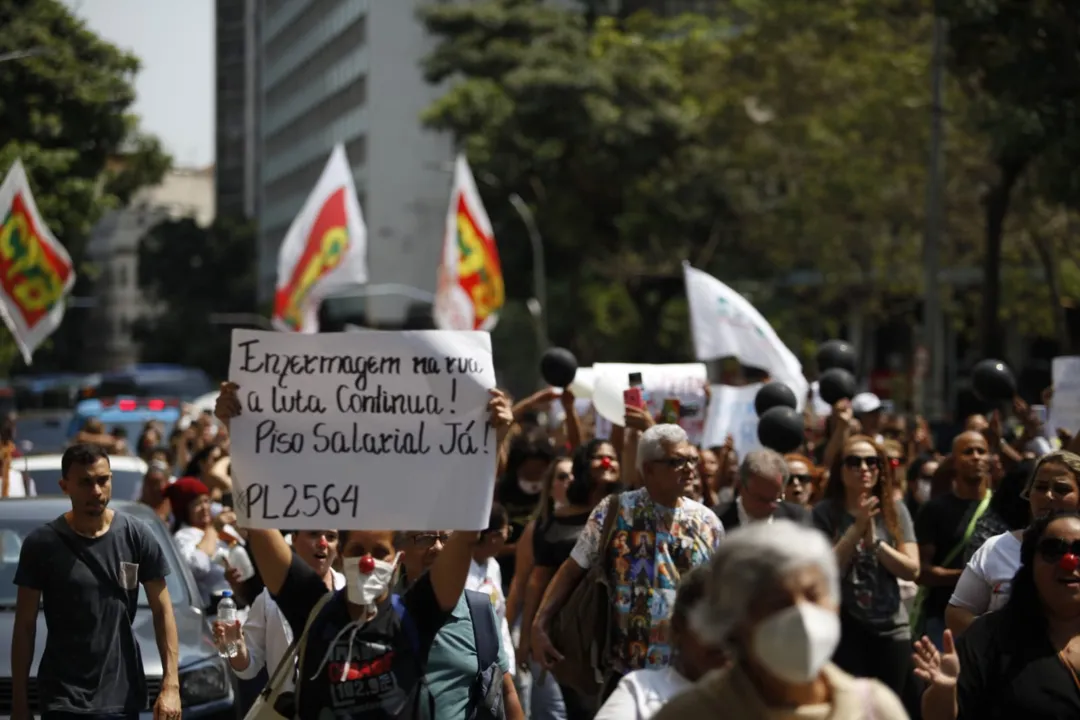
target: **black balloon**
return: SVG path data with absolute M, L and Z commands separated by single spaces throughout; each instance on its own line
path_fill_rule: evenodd
M 989 403 L 998 403 L 1011 401 L 1015 397 L 1017 390 L 1016 380 L 1010 368 L 1003 361 L 991 359 L 985 359 L 976 364 L 972 371 L 972 389 L 979 400 Z
M 842 399 L 852 399 L 856 393 L 856 381 L 854 375 L 847 370 L 836 367 L 822 373 L 819 379 L 819 394 L 822 400 L 831 406 Z
M 540 369 L 543 379 L 552 387 L 566 388 L 574 381 L 578 365 L 576 358 L 570 351 L 564 348 L 555 347 L 547 350 L 540 359 Z
M 854 348 L 844 340 L 830 340 L 822 345 L 819 349 L 816 358 L 819 374 L 834 368 L 840 368 L 852 374 L 856 374 L 856 354 Z
M 782 454 L 791 452 L 799 448 L 804 440 L 804 431 L 803 418 L 795 409 L 785 406 L 777 406 L 768 410 L 760 417 L 758 427 L 758 439 L 764 446 Z
M 797 400 L 793 391 L 783 383 L 774 381 L 768 383 L 761 387 L 755 397 L 754 404 L 756 412 L 759 418 L 771 408 L 781 406 L 795 409 L 797 405 Z

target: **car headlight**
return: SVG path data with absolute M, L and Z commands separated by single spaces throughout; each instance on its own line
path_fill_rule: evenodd
M 218 658 L 211 658 L 182 671 L 180 675 L 181 701 L 184 707 L 189 707 L 227 698 L 229 693 L 230 686 L 227 672 L 222 661 Z

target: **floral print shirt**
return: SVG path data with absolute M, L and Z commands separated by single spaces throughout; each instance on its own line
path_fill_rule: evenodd
M 594 509 L 570 556 L 585 570 L 603 559 L 615 597 L 611 641 L 613 669 L 622 674 L 639 669 L 654 669 L 669 666 L 672 654 L 670 623 L 680 574 L 708 561 L 725 533 L 719 518 L 706 506 L 684 497 L 678 508 L 664 507 L 654 502 L 645 488 L 607 498 Z M 611 508 L 613 497 L 617 498 L 619 513 L 607 548 L 599 548 L 605 517 Z

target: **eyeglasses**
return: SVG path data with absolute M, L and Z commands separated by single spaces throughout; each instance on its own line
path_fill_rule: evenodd
M 867 468 L 871 470 L 875 470 L 879 468 L 879 460 L 878 456 L 862 456 L 850 455 L 844 458 L 844 464 L 847 468 L 854 469 L 860 469 L 864 463 Z
M 662 458 L 652 461 L 654 462 L 664 464 L 675 470 L 682 470 L 695 467 L 696 463 L 695 459 L 687 457 L 670 457 L 668 458 Z
M 410 542 L 417 547 L 430 548 L 434 546 L 437 542 L 444 544 L 450 539 L 450 533 L 425 533 L 410 536 Z
M 1080 540 L 1068 541 L 1063 538 L 1043 538 L 1039 543 L 1037 547 L 1038 554 L 1043 560 L 1049 563 L 1057 563 L 1066 554 L 1072 554 L 1080 557 Z
M 808 484 L 813 480 L 809 474 L 792 474 L 789 479 L 789 482 L 793 483 Z

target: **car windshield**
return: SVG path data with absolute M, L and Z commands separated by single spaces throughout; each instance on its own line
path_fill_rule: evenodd
M 143 473 L 131 470 L 119 470 L 113 467 L 112 490 L 112 500 L 138 501 L 141 496 L 143 477 Z M 36 469 L 28 471 L 38 496 L 63 495 L 58 483 L 61 473 L 59 466 L 54 468 Z M 23 467 L 17 458 L 12 465 L 14 469 L 22 471 Z
M 52 520 L 54 518 L 0 518 L 0 607 L 14 607 L 17 594 L 17 586 L 13 583 L 24 538 L 33 530 Z M 166 578 L 166 582 L 173 605 L 186 605 L 190 603 L 188 595 L 173 547 L 163 524 L 137 517 L 137 521 L 144 522 L 151 527 L 152 533 L 162 547 L 170 571 Z M 140 584 L 138 604 L 142 607 L 148 607 L 145 591 Z
M 24 415 L 18 417 L 16 429 L 16 440 L 17 444 L 29 443 L 30 452 L 38 454 L 62 452 L 67 445 L 67 430 L 73 413 L 68 413 L 61 415 L 34 416 Z

